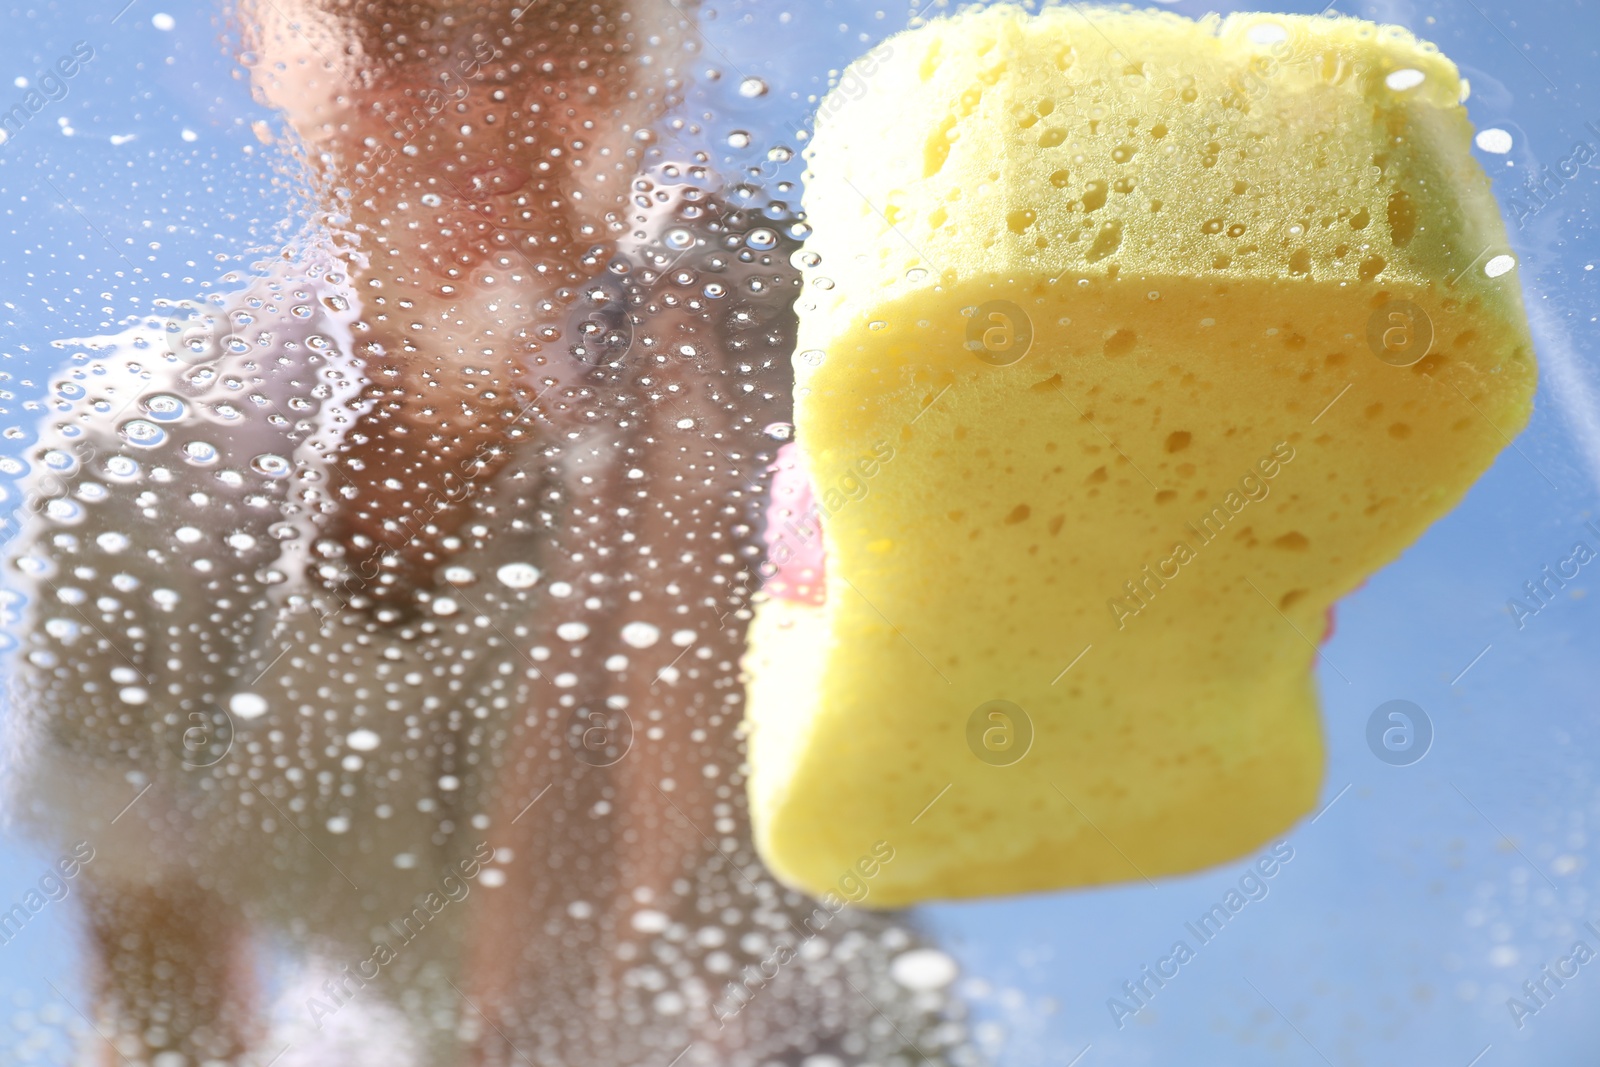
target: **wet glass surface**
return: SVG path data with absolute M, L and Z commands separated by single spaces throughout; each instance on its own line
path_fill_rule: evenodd
M 808 277 L 803 156 L 819 104 L 849 63 L 896 32 L 945 12 L 854 3 L 351 3 L 275 0 L 165 8 L 117 3 L 7 8 L 0 164 L 5 214 L 1 470 L 7 495 L 5 830 L 0 867 L 0 1050 L 5 1063 L 762 1065 L 1285 1063 L 1577 1063 L 1595 1046 L 1600 984 L 1574 945 L 1600 946 L 1594 884 L 1596 615 L 1586 567 L 1541 599 L 1524 588 L 1600 542 L 1594 212 L 1600 97 L 1588 84 L 1599 23 L 1579 4 L 1340 3 L 1338 12 L 1404 25 L 1440 46 L 1470 80 L 1478 161 L 1495 181 L 1541 364 L 1534 420 L 1450 515 L 1343 602 L 1318 675 L 1328 766 L 1317 808 L 1277 842 L 1275 876 L 1245 884 L 1254 856 L 1194 875 L 893 911 L 871 909 L 867 867 L 834 909 L 777 882 L 751 844 L 742 732 L 744 630 L 761 596 L 770 470 L 793 435 L 794 304 Z M 1248 898 L 1216 936 L 1196 940 L 1187 927 L 1242 885 Z M 1150 981 L 1180 938 L 1196 949 L 1174 977 Z M 1244 6 L 1159 4 L 1188 16 Z

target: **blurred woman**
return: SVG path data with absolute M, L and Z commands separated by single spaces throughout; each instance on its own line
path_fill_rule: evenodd
M 95 848 L 82 872 L 96 973 L 99 1057 L 105 1062 L 633 1065 L 965 1062 L 953 1003 L 892 981 L 890 960 L 916 945 L 894 918 L 850 908 L 833 917 L 770 878 L 751 849 L 741 776 L 739 658 L 755 580 L 769 425 L 787 419 L 792 245 L 771 220 L 727 206 L 703 160 L 670 158 L 655 146 L 700 50 L 689 9 L 666 0 L 527 3 L 376 0 L 239 0 L 245 62 L 261 100 L 280 110 L 318 192 L 303 238 L 251 286 L 173 334 L 128 336 L 65 372 L 80 388 L 42 428 L 33 515 L 16 551 L 28 608 L 14 689 L 17 800 L 48 833 Z

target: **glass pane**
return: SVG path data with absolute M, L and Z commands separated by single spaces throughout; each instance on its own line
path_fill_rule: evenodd
M 1188 709 L 1183 670 L 1127 618 L 1181 601 L 1173 632 L 1250 657 L 1232 615 L 1173 577 L 1120 598 L 1121 569 L 1044 566 L 932 526 L 851 541 L 889 508 L 1055 475 L 961 442 L 1004 431 L 937 412 L 937 385 L 871 464 L 820 481 L 824 434 L 869 426 L 946 340 L 999 374 L 1079 351 L 1071 322 L 884 295 L 957 282 L 1009 237 L 975 237 L 982 197 L 1069 196 L 1090 264 L 1136 261 L 1134 190 L 1162 180 L 1158 123 L 1130 123 L 1123 185 L 1082 179 L 1074 156 L 1043 194 L 1003 157 L 985 174 L 936 121 L 979 100 L 939 101 L 905 58 L 965 8 L 656 0 L 256 0 L 6 7 L 0 157 L 7 235 L 0 398 L 6 553 L 5 831 L 0 838 L 0 1043 L 6 1063 L 699 1065 L 1557 1063 L 1594 1047 L 1600 922 L 1590 891 L 1596 620 L 1588 565 L 1600 550 L 1593 215 L 1600 103 L 1584 86 L 1596 17 L 1581 4 L 1340 3 L 1324 12 L 1401 25 L 1446 53 L 1471 85 L 1464 106 L 1507 231 L 1464 269 L 1520 284 L 1541 372 L 1532 418 L 1448 512 L 1338 603 L 1335 632 L 1284 638 L 1314 675 L 1323 771 L 1283 830 L 1171 872 L 1140 870 L 1138 844 L 1099 828 L 1162 793 L 1173 764 L 1105 748 L 1117 796 L 984 814 L 961 784 L 1030 781 L 1045 760 Z M 880 639 L 926 675 L 900 692 L 890 657 L 867 655 L 855 687 L 891 704 L 1007 650 L 943 646 L 1001 585 L 1119 592 L 1101 629 L 1048 654 L 1061 689 L 1030 712 L 1000 694 L 905 712 L 916 724 L 886 748 L 834 676 L 792 667 Z M 1133 376 L 1169 454 L 1126 453 L 1093 423 L 1103 396 L 1041 373 L 1054 420 L 1103 456 L 1073 475 L 1074 536 L 1107 538 L 1115 500 L 1179 475 L 1201 403 Z M 1286 405 L 1257 404 L 1254 438 L 1345 454 L 1369 486 L 1413 484 L 1396 463 L 1360 473 L 1357 433 L 1410 435 L 1377 395 L 1346 397 L 1322 377 Z M 1111 103 L 1080 122 L 1120 121 L 1119 101 L 1182 97 L 1188 62 L 1127 62 L 1146 42 L 1105 42 L 1116 65 L 1087 70 L 1108 24 L 1074 11 L 1082 91 Z M 880 307 L 860 323 L 892 352 L 845 402 L 807 396 L 845 349 L 806 344 L 827 317 Z M 840 177 L 935 173 L 952 157 L 951 243 L 920 247 L 911 208 Z M 860 837 L 822 878 L 784 870 L 771 834 L 783 804 L 836 812 L 813 837 Z M 1012 864 L 1017 827 L 1078 832 L 1117 873 L 1053 880 Z M 1196 368 L 1210 318 L 1158 353 L 1109 331 L 1082 348 L 1093 367 Z M 745 714 L 761 675 L 811 717 L 753 766 Z M 1100 656 L 1126 657 L 1126 689 L 1177 694 L 1124 720 L 1075 688 Z M 948 734 L 966 769 L 899 815 L 844 799 L 916 793 L 925 750 Z M 918 594 L 977 583 L 969 606 L 919 613 L 885 592 L 903 551 Z M 1441 166 L 1384 225 L 1448 214 L 1461 172 Z M 1234 89 L 1239 122 L 1271 124 L 1283 82 L 1269 63 Z M 760 784 L 790 757 L 815 760 L 802 802 Z M 883 139 L 810 151 L 817 134 L 866 114 Z M 807 629 L 845 595 L 869 605 L 858 632 Z M 962 338 L 915 342 L 922 306 L 971 325 Z M 1337 491 L 1280 486 L 1273 508 L 1341 506 Z M 1041 263 L 1063 236 L 1020 207 L 1003 217 L 1014 236 L 1037 226 Z M 1186 280 L 1136 306 L 1136 328 L 1157 331 Z M 1174 0 L 1139 6 L 1192 18 L 1246 7 Z M 1228 708 L 1203 726 L 1242 745 L 1252 720 Z M 904 881 L 960 855 L 978 858 L 901 897 Z M 1237 843 L 1243 830 L 1191 820 L 1179 836 Z M 1326 203 L 1278 203 L 1289 238 Z M 1430 93 L 1427 71 L 1391 72 L 1388 91 Z M 1134 553 L 1157 566 L 1172 531 L 1158 524 Z M 1048 130 L 1050 110 L 1033 101 L 1003 121 Z M 1395 153 L 1431 150 L 1421 126 L 1394 131 Z M 859 195 L 859 230 L 817 205 Z M 1329 143 L 1366 119 L 1328 104 Z M 1005 275 L 1006 296 L 1062 278 Z M 1220 224 L 1183 240 L 1255 241 Z M 1025 47 L 999 42 L 992 79 Z M 1474 343 L 1440 327 L 1432 352 Z M 1048 523 L 1024 506 L 992 524 Z M 904 261 L 881 291 L 858 280 Z M 1346 335 L 1368 361 L 1366 317 Z

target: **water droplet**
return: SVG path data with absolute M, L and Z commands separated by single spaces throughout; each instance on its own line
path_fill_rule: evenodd
M 766 228 L 759 228 L 751 231 L 747 236 L 745 243 L 751 248 L 757 250 L 770 250 L 778 244 L 778 235 L 773 231 Z
M 351 748 L 358 751 L 372 751 L 378 747 L 381 739 L 377 733 L 369 729 L 363 728 L 353 731 L 346 736 L 346 744 Z
M 1484 271 L 1489 278 L 1495 278 L 1503 275 L 1514 269 L 1518 263 L 1512 255 L 1502 254 L 1493 257 L 1485 264 Z
M 1477 132 L 1475 142 L 1478 148 L 1486 152 L 1497 154 L 1507 154 L 1513 146 L 1513 137 L 1508 131 L 1498 128 L 1488 128 Z
M 677 250 L 682 250 L 691 246 L 694 242 L 693 234 L 689 230 L 682 228 L 674 228 L 665 233 L 663 239 L 665 244 L 670 248 Z
M 793 424 L 786 422 L 775 422 L 766 426 L 763 431 L 765 435 L 775 440 L 786 441 L 792 437 L 794 430 Z
M 769 90 L 767 83 L 758 77 L 747 77 L 741 81 L 738 90 L 741 96 L 748 98 L 756 98 L 766 95 Z
M 586 624 L 576 621 L 570 621 L 559 624 L 556 631 L 561 639 L 573 642 L 583 640 L 589 633 L 589 628 Z
M 652 909 L 642 909 L 632 915 L 631 924 L 634 930 L 643 933 L 659 933 L 665 931 L 670 924 L 669 918 L 665 913 Z
M 162 422 L 171 422 L 182 418 L 187 412 L 187 406 L 178 397 L 167 394 L 158 394 L 145 399 L 141 405 L 143 409 L 152 419 Z
M 349 817 L 340 815 L 332 817 L 327 820 L 326 827 L 328 832 L 336 835 L 346 833 L 350 828 L 351 823 Z
M 154 447 L 166 440 L 167 432 L 155 423 L 144 419 L 135 419 L 124 423 L 120 430 L 121 435 L 132 444 L 142 447 Z
M 215 462 L 219 455 L 218 449 L 209 443 L 198 441 L 190 441 L 183 446 L 183 452 L 188 462 L 197 466 L 210 464 Z
M 264 453 L 254 457 L 251 461 L 251 466 L 253 470 L 268 477 L 279 478 L 286 476 L 292 471 L 292 465 L 288 460 L 275 454 Z
M 268 710 L 268 704 L 264 698 L 252 692 L 242 692 L 234 694 L 230 699 L 229 709 L 232 714 L 247 720 L 258 718 Z
M 106 472 L 115 478 L 131 478 L 139 473 L 139 464 L 130 457 L 118 455 L 108 459 L 105 465 Z
M 130 542 L 128 537 L 120 532 L 109 531 L 99 534 L 96 538 L 96 543 L 103 551 L 113 554 L 118 553 L 127 548 Z
M 641 622 L 631 622 L 622 626 L 621 637 L 624 643 L 635 649 L 643 649 L 651 647 L 660 640 L 660 629 L 652 624 Z
M 742 149 L 748 147 L 751 142 L 751 137 L 748 131 L 740 130 L 733 130 L 727 136 L 727 142 L 730 147 Z
M 46 621 L 44 625 L 45 632 L 54 639 L 62 641 L 69 641 L 74 640 L 80 631 L 78 624 L 70 620 L 62 618 L 53 618 Z
M 1425 79 L 1425 74 L 1413 68 L 1404 68 L 1391 72 L 1385 79 L 1385 84 L 1394 91 L 1404 91 L 1414 88 L 1422 83 Z
M 501 583 L 509 588 L 519 590 L 531 588 L 538 582 L 540 575 L 538 568 L 526 563 L 511 563 L 500 567 L 496 572 L 496 577 Z
M 126 704 L 137 706 L 148 702 L 148 691 L 141 687 L 131 686 L 119 690 L 119 699 Z
M 903 953 L 894 959 L 891 965 L 891 975 L 897 983 L 910 990 L 921 992 L 944 988 L 954 981 L 958 973 L 958 966 L 952 958 L 938 949 L 917 949 Z

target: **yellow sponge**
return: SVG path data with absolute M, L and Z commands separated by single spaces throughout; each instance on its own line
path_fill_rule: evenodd
M 870 905 L 1079 886 L 1189 871 L 1243 854 L 1292 824 L 1318 797 L 1322 754 L 1313 672 L 1334 601 L 1394 557 L 1460 497 L 1528 418 L 1536 374 L 1512 261 L 1487 180 L 1470 155 L 1465 85 L 1448 59 L 1402 30 L 1345 18 L 1243 15 L 1194 21 L 1163 13 L 995 7 L 894 36 L 857 65 L 821 107 L 804 204 L 814 229 L 796 361 L 797 439 L 813 486 L 864 485 L 824 512 L 825 598 L 767 600 L 756 614 L 748 657 L 750 790 L 758 847 L 775 872 L 798 887 L 822 893 L 880 840 L 896 851 L 875 877 Z M 861 459 L 888 453 L 867 481 Z

